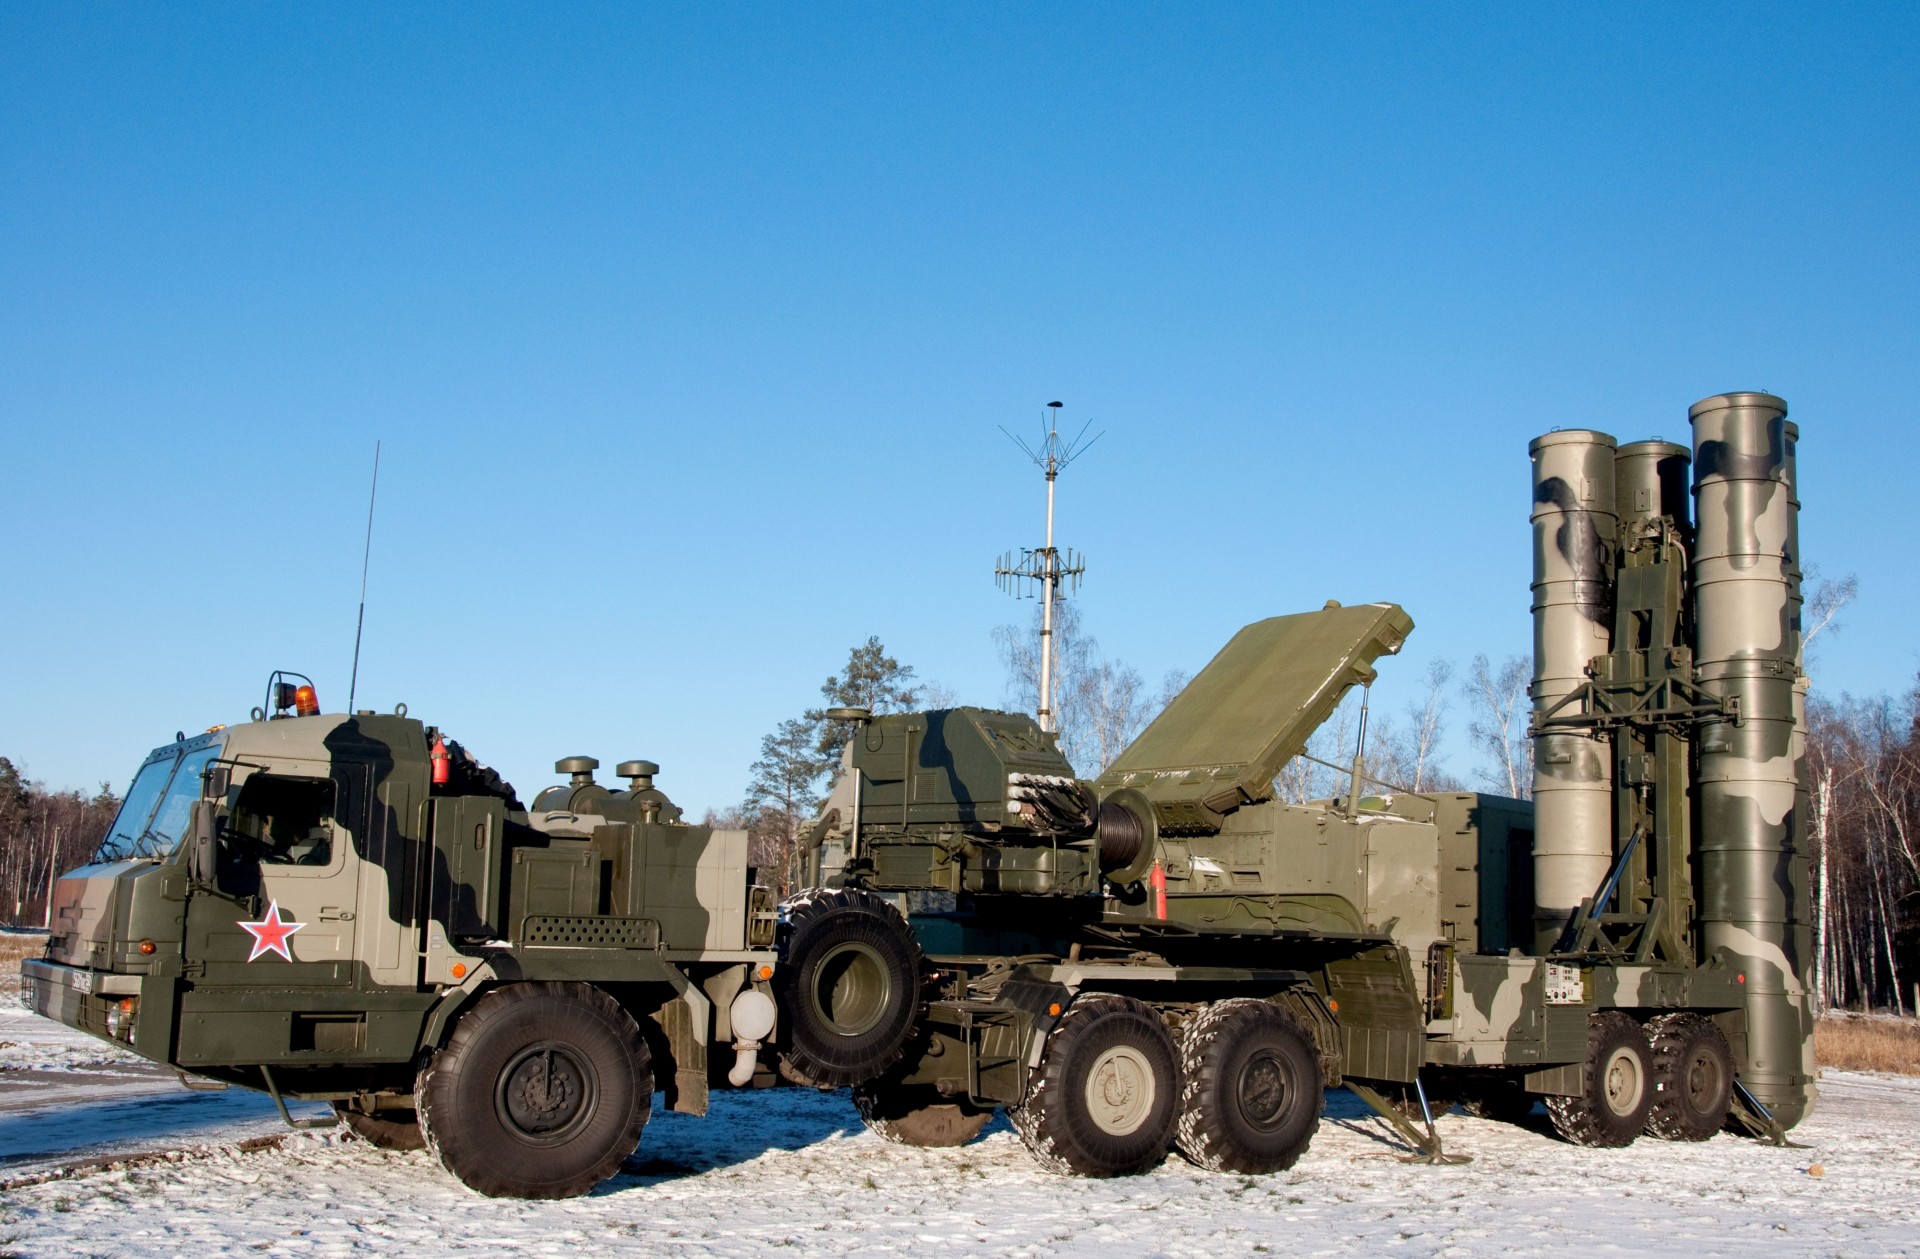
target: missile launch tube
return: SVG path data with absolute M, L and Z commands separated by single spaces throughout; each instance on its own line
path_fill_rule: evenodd
M 1630 532 L 1656 517 L 1665 516 L 1674 521 L 1684 544 L 1691 541 L 1691 448 L 1659 440 L 1645 440 L 1619 446 L 1615 460 L 1616 508 L 1622 549 L 1627 545 Z
M 1708 398 L 1690 408 L 1695 450 L 1696 533 L 1694 582 L 1697 677 L 1702 690 L 1728 704 L 1730 719 L 1705 724 L 1699 735 L 1698 840 L 1702 945 L 1708 957 L 1723 952 L 1744 975 L 1748 1053 L 1740 1074 L 1750 1090 L 1788 1128 L 1802 1120 L 1813 1104 L 1812 1008 L 1805 984 L 1809 910 L 1801 790 L 1805 742 L 1800 724 L 1797 523 L 1785 402 L 1767 393 L 1736 393 Z
M 1588 429 L 1544 434 L 1529 445 L 1533 469 L 1533 584 L 1534 673 L 1532 695 L 1536 718 L 1548 712 L 1588 680 L 1590 660 L 1611 650 L 1611 576 L 1617 536 L 1614 438 Z M 1537 735 L 1534 740 L 1535 866 L 1535 937 L 1539 951 L 1550 948 L 1574 910 L 1606 877 L 1613 855 L 1611 748 L 1606 739 L 1587 733 L 1559 732 Z
M 1797 460 L 1798 426 L 1789 419 L 1784 425 L 1786 474 L 1789 489 L 1790 523 L 1788 542 L 1790 595 L 1789 620 L 1796 651 L 1795 663 L 1797 676 L 1794 689 L 1794 759 L 1797 780 L 1796 811 L 1804 837 L 1812 818 L 1810 775 L 1806 760 L 1807 716 L 1805 707 L 1810 683 L 1805 672 L 1802 575 L 1800 566 L 1799 515 L 1801 502 L 1798 487 Z M 1802 984 L 1811 988 L 1808 968 L 1817 965 L 1813 937 L 1813 908 L 1809 854 L 1803 847 L 1799 859 L 1790 870 L 1800 881 L 1794 885 L 1795 904 L 1804 907 L 1793 919 L 1796 947 L 1794 955 L 1800 959 Z M 1805 1071 L 1811 1075 L 1814 1066 L 1809 1056 Z

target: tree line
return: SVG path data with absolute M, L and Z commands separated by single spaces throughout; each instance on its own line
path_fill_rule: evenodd
M 98 848 L 119 809 L 120 799 L 105 782 L 91 796 L 79 791 L 52 791 L 38 781 L 27 779 L 10 759 L 0 756 L 0 913 L 11 926 L 41 926 L 44 922 L 51 877 L 86 863 Z
M 1920 677 L 1902 696 L 1812 698 L 1808 704 L 1809 828 L 1813 860 L 1815 965 L 1811 980 L 1819 1008 L 1881 1008 L 1913 1014 L 1920 974 Z

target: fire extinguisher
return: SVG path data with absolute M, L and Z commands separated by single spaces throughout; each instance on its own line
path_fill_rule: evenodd
M 444 786 L 450 782 L 450 754 L 447 749 L 444 737 L 437 735 L 430 753 L 431 769 L 431 782 L 436 786 Z
M 1160 861 L 1156 860 L 1151 867 L 1149 882 L 1149 886 L 1154 898 L 1155 917 L 1163 922 L 1167 916 L 1167 883 L 1165 871 Z

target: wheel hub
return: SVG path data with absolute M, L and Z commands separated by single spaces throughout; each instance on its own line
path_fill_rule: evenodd
M 1118 1136 L 1127 1135 L 1137 1130 L 1147 1121 L 1156 1100 L 1156 1085 L 1152 1069 L 1144 1054 L 1130 1046 L 1116 1046 L 1100 1053 L 1088 1074 L 1085 1089 L 1085 1100 L 1090 1117 L 1102 1131 Z
M 1276 1125 L 1286 1108 L 1289 1096 L 1286 1072 L 1276 1056 L 1272 1052 L 1264 1051 L 1252 1057 L 1241 1070 L 1237 1095 L 1242 1114 L 1251 1125 L 1260 1129 L 1269 1129 Z
M 514 1056 L 502 1072 L 496 1102 L 496 1110 L 510 1131 L 535 1144 L 557 1144 L 591 1113 L 595 1082 L 589 1069 L 563 1045 L 544 1043 L 527 1047 Z
M 1695 1113 L 1706 1114 L 1717 1105 L 1724 1086 L 1720 1065 L 1717 1059 L 1709 1053 L 1702 1052 L 1695 1054 L 1689 1063 L 1686 1076 L 1687 1093 Z
M 1645 1080 L 1640 1059 L 1629 1047 L 1619 1047 L 1607 1058 L 1603 1074 L 1603 1087 L 1608 1108 L 1616 1115 L 1630 1115 L 1639 1105 L 1645 1090 Z

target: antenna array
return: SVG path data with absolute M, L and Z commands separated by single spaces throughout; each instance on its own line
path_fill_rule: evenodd
M 1091 420 L 1070 440 L 1062 440 L 1056 424 L 1063 402 L 1052 401 L 1042 418 L 1043 437 L 1032 444 L 1002 427 L 1002 431 L 1044 472 L 1047 486 L 1046 534 L 1043 548 L 1022 548 L 1016 561 L 1013 552 L 1003 553 L 996 566 L 996 581 L 1000 589 L 1017 597 L 1031 597 L 1037 585 L 1043 601 L 1038 719 L 1042 731 L 1053 732 L 1056 728 L 1053 699 L 1053 607 L 1061 583 L 1066 582 L 1077 593 L 1085 567 L 1083 556 L 1069 549 L 1064 551 L 1054 546 L 1055 485 L 1060 472 L 1104 434 L 1085 439 Z

